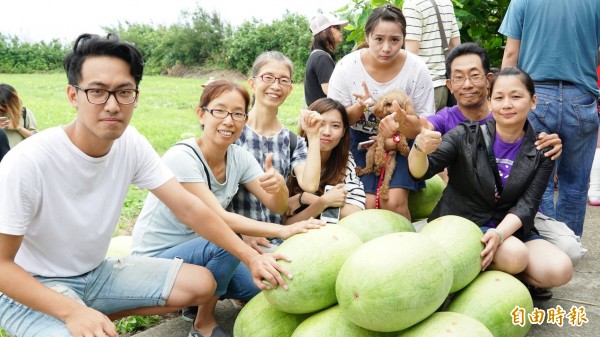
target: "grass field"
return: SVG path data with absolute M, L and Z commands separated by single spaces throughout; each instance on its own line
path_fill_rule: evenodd
M 149 140 L 156 150 L 161 155 L 179 140 L 201 134 L 195 111 L 202 89 L 201 85 L 207 78 L 178 78 L 159 76 L 146 76 L 140 84 L 140 100 L 131 122 Z M 0 74 L 0 82 L 11 84 L 19 93 L 24 103 L 35 115 L 40 130 L 55 126 L 68 123 L 75 118 L 75 110 L 66 98 L 67 79 L 64 73 L 58 74 Z M 114 235 L 129 233 L 141 208 L 147 192 L 131 186 L 125 202 L 118 227 Z M 305 104 L 302 84 L 294 84 L 292 92 L 281 108 L 278 116 L 283 123 L 295 131 L 298 113 Z

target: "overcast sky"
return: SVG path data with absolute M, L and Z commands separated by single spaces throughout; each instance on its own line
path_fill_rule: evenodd
M 34 42 L 42 40 L 49 41 L 56 37 L 62 42 L 72 42 L 80 33 L 103 33 L 102 27 L 116 26 L 119 22 L 144 23 L 159 25 L 167 25 L 177 22 L 182 10 L 193 11 L 198 5 L 211 14 L 215 9 L 224 21 L 237 25 L 254 17 L 266 22 L 282 16 L 286 9 L 293 13 L 299 13 L 311 18 L 319 12 L 330 13 L 349 3 L 351 0 L 97 0 L 93 1 L 85 0 L 3 0 L 0 9 L 0 33 L 7 35 L 15 35 L 24 41 Z

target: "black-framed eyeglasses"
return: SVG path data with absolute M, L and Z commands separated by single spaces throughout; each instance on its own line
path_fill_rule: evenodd
M 333 28 L 341 32 L 342 28 L 342 26 L 340 25 L 335 25 L 330 27 Z
M 464 84 L 467 79 L 469 79 L 472 84 L 478 84 L 482 82 L 485 77 L 483 74 L 473 74 L 475 75 L 467 76 L 468 77 L 460 76 L 456 76 L 452 77 L 451 81 L 453 85 L 459 86 Z
M 285 86 L 289 86 L 292 84 L 292 80 L 290 78 L 286 77 L 278 77 L 271 75 L 267 74 L 263 74 L 263 75 L 254 76 L 254 78 L 261 78 L 262 81 L 266 83 L 275 83 L 277 80 L 280 85 Z
M 83 88 L 77 85 L 73 85 L 76 89 L 84 92 L 89 103 L 97 105 L 105 104 L 107 102 L 111 95 L 113 95 L 119 104 L 128 105 L 134 103 L 139 93 L 139 89 L 130 89 L 108 90 L 96 88 Z
M 222 109 L 211 109 L 207 107 L 201 107 L 206 111 L 207 111 L 212 115 L 217 118 L 222 119 L 226 119 L 230 114 L 232 118 L 232 119 L 236 121 L 245 121 L 248 117 L 247 113 L 241 112 L 230 112 L 226 110 Z

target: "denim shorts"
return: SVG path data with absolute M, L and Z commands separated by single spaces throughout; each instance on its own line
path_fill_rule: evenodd
M 165 305 L 175 282 L 176 277 L 182 264 L 182 260 L 178 259 L 171 260 L 155 258 L 130 256 L 119 258 L 108 258 L 97 267 L 88 273 L 79 276 L 63 278 L 35 276 L 37 280 L 49 288 L 64 295 L 75 299 L 80 302 L 105 314 L 113 313 L 133 308 Z M 0 326 L 10 334 L 21 337 L 32 337 L 36 336 L 53 337 L 71 336 L 63 322 L 53 317 L 29 308 L 0 293 Z

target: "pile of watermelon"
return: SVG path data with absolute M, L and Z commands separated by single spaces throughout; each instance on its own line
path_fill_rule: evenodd
M 386 336 L 409 337 L 453 336 L 514 337 L 525 336 L 531 326 L 513 324 L 511 313 L 517 306 L 528 312 L 533 311 L 533 302 L 525 286 L 513 276 L 497 271 L 480 272 L 481 264 L 482 234 L 479 228 L 469 220 L 455 216 L 445 216 L 427 224 L 420 233 L 416 233 L 410 222 L 396 213 L 384 210 L 365 210 L 348 216 L 335 225 L 328 225 L 288 239 L 276 250 L 290 258 L 292 262 L 279 261 L 293 274 L 293 279 L 288 280 L 289 290 L 278 288 L 262 292 L 250 301 L 238 315 L 234 328 L 234 337 L 273 337 Z

